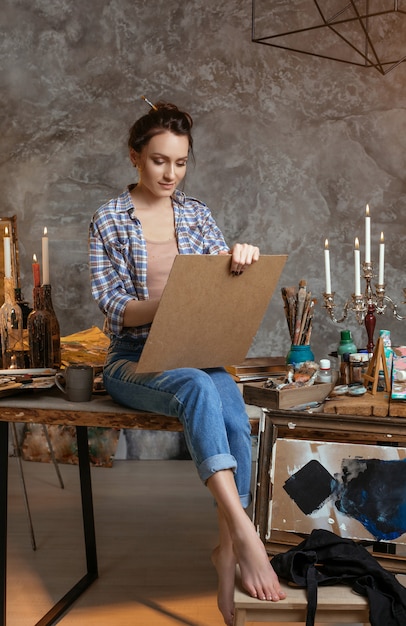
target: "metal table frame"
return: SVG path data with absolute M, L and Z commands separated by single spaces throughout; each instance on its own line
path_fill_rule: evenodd
M 49 626 L 56 623 L 59 619 L 78 598 L 98 577 L 98 571 L 94 517 L 91 479 L 88 448 L 87 426 L 76 426 L 78 450 L 80 483 L 83 524 L 87 569 L 86 573 L 48 612 L 37 622 L 36 626 Z M 9 423 L 3 420 L 0 424 L 0 501 L 2 505 L 0 516 L 0 586 L 1 590 L 0 611 L 0 626 L 6 626 L 7 552 L 8 478 L 8 441 Z

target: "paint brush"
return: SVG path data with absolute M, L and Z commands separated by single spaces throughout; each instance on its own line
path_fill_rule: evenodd
M 311 298 L 311 292 L 309 291 L 306 295 L 303 312 L 301 323 L 300 331 L 298 340 L 298 344 L 300 345 L 304 343 L 305 333 L 305 329 L 307 328 L 308 316 L 310 308 Z
M 306 282 L 303 278 L 299 283 L 299 288 L 297 300 L 297 307 L 295 327 L 294 337 L 293 344 L 296 345 L 298 344 L 300 334 L 302 318 L 306 296 L 307 289 L 306 285 L 308 284 Z
M 292 331 L 291 308 L 291 304 L 292 290 L 294 294 L 294 287 L 282 287 L 281 290 L 282 297 L 284 304 L 284 308 L 285 316 L 287 321 L 290 337 L 292 337 Z
M 307 318 L 307 326 L 305 330 L 304 344 L 309 346 L 312 330 L 312 321 L 314 312 L 314 308 L 317 301 L 316 299 L 312 299 L 309 310 Z
M 293 341 L 295 325 L 296 305 L 296 288 L 292 286 L 286 288 L 286 294 L 288 302 L 289 313 L 288 322 L 288 327 L 290 335 L 291 341 L 292 343 Z
M 142 95 L 141 97 L 153 110 L 158 111 L 158 109 L 146 96 Z

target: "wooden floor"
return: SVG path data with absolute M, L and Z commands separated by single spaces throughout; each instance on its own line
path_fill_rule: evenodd
M 197 478 L 193 464 L 189 461 L 116 461 L 112 469 L 94 468 L 92 474 L 100 577 L 59 622 L 63 626 L 221 626 L 223 622 L 216 606 L 216 576 L 210 561 L 210 554 L 217 541 L 216 514 L 210 495 Z M 9 489 L 9 540 L 7 611 L 7 626 L 33 626 L 43 615 L 84 573 L 84 561 L 78 474 L 77 466 L 60 466 L 66 489 L 60 489 L 53 466 L 47 464 L 23 462 L 38 550 L 32 551 L 16 459 L 11 457 Z

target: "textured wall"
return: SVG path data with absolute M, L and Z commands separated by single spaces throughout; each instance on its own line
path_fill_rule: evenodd
M 251 42 L 251 4 L 249 0 L 199 1 L 180 3 L 173 0 L 90 0 L 84 4 L 69 0 L 4 0 L 1 15 L 0 95 L 2 104 L 0 147 L 0 181 L 3 215 L 18 214 L 23 292 L 30 298 L 32 283 L 30 266 L 33 252 L 39 253 L 43 226 L 48 226 L 54 302 L 64 335 L 103 322 L 89 292 L 87 258 L 87 225 L 94 210 L 133 179 L 134 171 L 126 154 L 127 129 L 147 109 L 140 96 L 173 101 L 189 110 L 194 117 L 197 164 L 189 169 L 185 191 L 204 200 L 212 209 L 230 244 L 236 241 L 256 242 L 264 253 L 290 254 L 279 285 L 297 284 L 304 277 L 321 303 L 324 288 L 323 247 L 325 237 L 330 239 L 334 288 L 341 303 L 353 290 L 353 240 L 357 234 L 362 240 L 365 203 L 371 204 L 373 256 L 376 260 L 380 230 L 385 231 L 387 293 L 402 301 L 402 286 L 406 286 L 404 241 L 406 228 L 405 144 L 406 63 L 384 77 L 373 69 L 364 69 L 261 46 Z M 285 354 L 290 346 L 279 289 L 253 346 L 252 354 Z M 340 329 L 327 319 L 324 309 L 317 307 L 312 343 L 318 358 L 335 347 Z M 378 319 L 377 328 L 391 328 L 394 343 L 406 343 L 406 322 L 395 322 L 389 313 Z M 347 324 L 359 345 L 365 344 L 366 333 L 351 315 Z

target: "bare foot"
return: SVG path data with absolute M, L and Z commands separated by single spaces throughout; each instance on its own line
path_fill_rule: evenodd
M 234 476 L 231 470 L 223 470 L 215 473 L 208 479 L 207 484 L 218 505 L 220 539 L 219 546 L 213 553 L 212 559 L 217 571 L 219 579 L 218 605 L 227 626 L 232 626 L 233 622 L 234 607 L 233 598 L 236 563 L 240 565 L 241 579 L 243 587 L 251 596 L 262 600 L 277 601 L 285 598 L 286 594 L 281 589 L 278 578 L 271 565 L 263 543 L 258 535 L 254 526 L 242 507 L 235 483 Z
M 222 615 L 227 626 L 233 626 L 234 618 L 234 599 L 233 601 L 235 577 L 236 559 L 232 550 L 224 549 L 219 546 L 212 551 L 212 561 L 216 569 L 218 577 L 218 588 L 217 599 L 218 607 Z
M 237 561 L 240 567 L 242 584 L 244 588 L 251 596 L 262 600 L 277 601 L 286 598 L 285 592 L 281 589 L 278 578 L 271 565 L 263 543 L 257 534 L 254 527 L 247 517 L 247 522 L 245 532 L 237 537 L 233 537 L 233 543 Z

